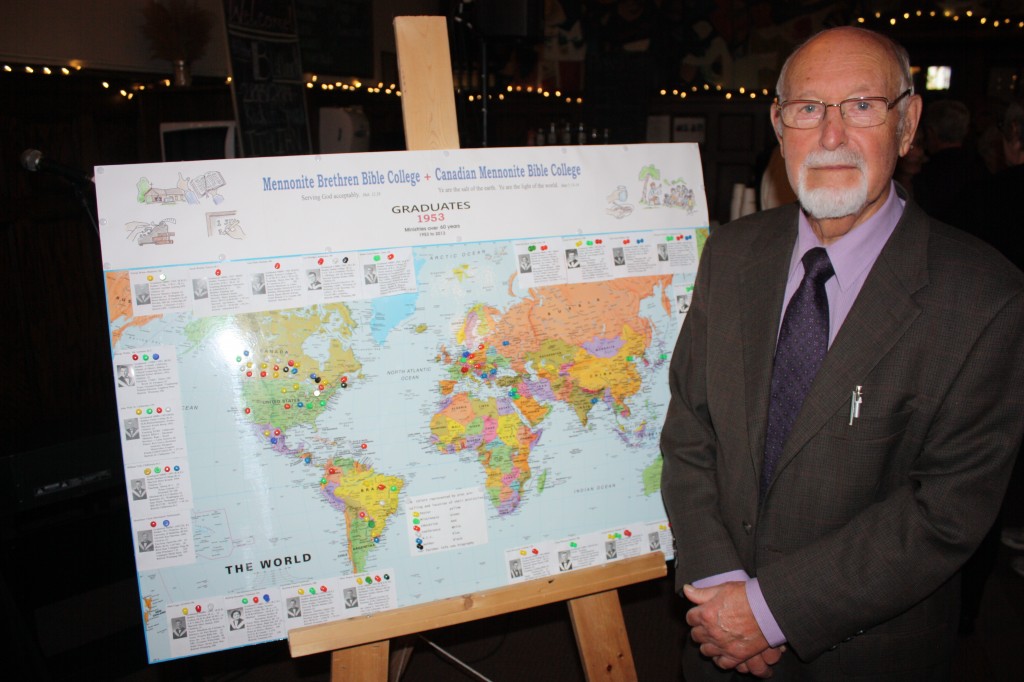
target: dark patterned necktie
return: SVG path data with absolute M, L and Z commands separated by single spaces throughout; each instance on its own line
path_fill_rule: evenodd
M 780 330 L 773 368 L 764 457 L 759 495 L 763 499 L 786 441 L 808 391 L 828 349 L 829 311 L 825 288 L 825 282 L 835 274 L 825 248 L 817 247 L 805 253 L 802 259 L 805 275 L 787 307 Z

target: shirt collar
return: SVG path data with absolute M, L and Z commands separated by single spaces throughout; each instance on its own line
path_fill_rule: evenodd
M 880 209 L 867 220 L 830 245 L 825 247 L 835 272 L 835 277 L 840 289 L 844 290 L 863 275 L 864 271 L 872 265 L 894 230 L 904 210 L 905 202 L 897 193 L 895 186 L 891 181 L 889 195 Z M 809 249 L 822 246 L 804 213 L 801 209 L 798 220 L 798 239 L 790 264 L 790 278 L 794 275 L 803 256 Z

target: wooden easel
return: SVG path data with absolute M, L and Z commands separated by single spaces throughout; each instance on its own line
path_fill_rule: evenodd
M 618 587 L 666 576 L 664 555 L 659 552 L 514 585 L 358 618 L 295 629 L 289 633 L 289 646 L 292 657 L 332 651 L 331 673 L 333 682 L 382 682 L 397 678 L 412 652 L 409 643 L 400 644 L 389 659 L 391 639 L 566 600 L 587 681 L 628 682 L 637 678 L 617 592 Z M 397 17 L 394 21 L 403 104 L 403 118 L 408 150 L 459 149 L 447 31 L 444 17 Z

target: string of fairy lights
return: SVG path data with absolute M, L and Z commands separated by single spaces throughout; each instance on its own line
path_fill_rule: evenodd
M 852 23 L 882 30 L 904 24 L 941 21 L 996 31 L 1024 31 L 1024 18 L 1004 16 L 992 16 L 972 10 L 922 10 L 887 13 L 880 12 L 858 17 Z M 378 82 L 374 85 L 357 78 L 341 79 L 306 73 L 304 80 L 306 89 L 319 89 L 325 92 L 359 92 L 374 96 L 402 97 L 401 89 L 394 83 Z M 657 92 L 661 96 L 683 99 L 693 96 L 719 96 L 728 101 L 740 101 L 771 96 L 768 89 L 743 86 L 727 88 L 721 84 L 704 84 L 661 89 Z M 518 97 L 537 97 L 570 105 L 582 105 L 582 96 L 535 84 L 511 84 L 487 96 L 488 100 L 504 101 Z M 0 70 L 4 74 L 21 74 L 44 77 L 71 77 L 83 71 L 90 72 L 77 59 L 66 65 L 1 64 Z M 144 82 L 140 79 L 125 80 L 120 75 L 121 82 L 115 84 L 113 78 L 101 80 L 100 87 L 118 94 L 126 100 L 132 100 L 136 94 L 148 90 L 173 87 L 171 78 L 164 78 Z M 455 89 L 455 95 L 469 103 L 482 103 L 483 97 L 479 89 L 459 85 Z M 225 78 L 225 83 L 231 85 L 231 76 Z

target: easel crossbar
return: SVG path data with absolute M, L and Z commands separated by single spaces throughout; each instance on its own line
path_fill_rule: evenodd
M 288 634 L 291 657 L 296 657 L 337 650 L 463 623 L 534 607 L 604 592 L 635 583 L 661 578 L 668 574 L 663 553 L 654 552 L 604 565 L 580 570 L 478 593 L 474 593 L 353 619 L 294 629 Z

